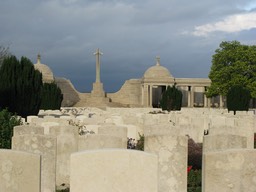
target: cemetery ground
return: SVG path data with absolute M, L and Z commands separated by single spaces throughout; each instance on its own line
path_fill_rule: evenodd
M 28 116 L 26 123 L 23 119 L 23 125 L 14 127 L 11 149 L 7 150 L 0 149 L 0 160 L 2 169 L 0 173 L 1 179 L 0 191 L 40 191 L 44 192 L 53 191 L 70 191 L 74 192 L 89 191 L 145 191 L 149 192 L 182 191 L 186 192 L 209 191 L 222 191 L 231 190 L 236 192 L 245 191 L 253 192 L 256 187 L 255 181 L 256 176 L 255 135 L 255 115 L 254 111 L 231 113 L 224 109 L 196 109 L 188 108 L 177 111 L 168 112 L 150 108 L 108 108 L 104 109 L 92 108 L 63 108 L 59 110 L 50 110 L 42 111 L 36 116 Z M 28 175 L 31 180 L 22 180 Z

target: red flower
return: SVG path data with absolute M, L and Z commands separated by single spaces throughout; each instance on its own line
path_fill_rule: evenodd
M 188 166 L 187 170 L 188 174 L 191 170 L 192 168 L 192 166 Z

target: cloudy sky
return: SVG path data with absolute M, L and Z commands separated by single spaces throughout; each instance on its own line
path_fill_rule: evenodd
M 169 69 L 173 76 L 177 78 L 196 77 L 203 78 L 207 77 L 211 66 L 211 57 L 222 41 L 237 40 L 244 44 L 256 44 L 256 0 L 199 0 L 195 1 L 189 0 L 0 0 L 0 45 L 10 48 L 11 53 L 19 57 L 26 56 L 35 64 L 38 52 L 42 55 L 41 62 L 49 66 L 56 77 L 64 77 L 70 80 L 80 92 L 89 92 L 92 88 L 92 84 L 95 80 L 95 58 L 93 54 L 98 47 L 103 53 L 101 60 L 101 79 L 104 84 L 105 91 L 112 92 L 118 91 L 126 79 L 138 78 L 142 77 L 146 69 L 155 64 L 155 57 L 160 55 L 161 65 Z

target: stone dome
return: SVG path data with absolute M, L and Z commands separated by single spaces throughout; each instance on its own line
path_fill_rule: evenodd
M 153 79 L 151 80 L 155 79 L 157 80 L 161 79 L 165 79 L 167 80 L 171 78 L 173 79 L 173 77 L 167 68 L 164 67 L 160 65 L 160 58 L 157 58 L 157 62 L 156 65 L 151 67 L 147 69 L 143 76 L 143 79 Z
M 40 55 L 38 55 L 37 63 L 35 65 L 34 63 L 34 68 L 42 73 L 42 78 L 44 83 L 50 83 L 54 81 L 54 77 L 52 72 L 50 68 L 46 65 L 45 64 L 41 64 L 40 57 Z

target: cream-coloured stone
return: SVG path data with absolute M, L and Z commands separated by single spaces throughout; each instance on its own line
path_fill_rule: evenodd
M 127 137 L 129 138 L 133 138 L 137 140 L 138 138 L 139 140 L 139 133 L 142 134 L 142 132 L 138 126 L 132 125 L 126 125 L 124 124 L 119 126 L 123 126 L 127 127 Z
M 69 184 L 70 172 L 70 155 L 78 150 L 78 127 L 74 126 L 58 126 L 56 127 L 50 127 L 49 130 L 49 134 L 57 137 L 57 147 L 56 168 L 56 186 L 59 186 L 64 183 L 65 185 Z
M 19 151 L 11 150 L 0 149 L 0 191 L 3 192 L 40 192 L 40 155 L 24 152 Z
M 236 135 L 206 135 L 208 136 L 204 136 L 203 147 L 204 152 L 210 152 L 226 150 L 231 149 L 243 149 L 247 148 L 247 138 L 242 136 Z
M 75 153 L 71 155 L 71 177 L 70 186 L 72 192 L 131 192 L 129 191 L 138 192 L 157 192 L 157 156 L 155 155 L 139 151 L 131 150 L 116 150 L 110 149 L 108 150 L 100 150 L 86 151 Z
M 230 150 L 215 152 L 208 152 L 204 154 L 203 162 L 204 166 L 203 191 L 204 192 L 225 192 L 229 191 L 236 192 L 255 192 L 256 186 L 256 150 L 242 149 L 234 149 Z
M 53 122 L 45 122 L 41 123 L 41 126 L 44 127 L 44 134 L 47 135 L 49 134 L 49 131 L 50 127 L 55 127 L 61 125 L 59 123 L 55 122 L 51 121 Z
M 19 136 L 14 136 L 12 139 L 12 149 L 20 151 L 33 152 L 31 153 L 39 154 L 42 156 L 41 167 L 41 192 L 54 192 L 56 183 L 55 181 L 56 175 L 56 137 L 43 135 L 17 135 Z
M 27 123 L 30 123 L 34 120 L 32 119 L 37 119 L 38 117 L 39 116 L 34 116 L 30 115 L 32 116 L 27 116 Z
M 126 144 L 124 147 L 123 143 L 122 138 L 114 136 L 108 135 L 92 134 L 89 134 L 85 135 L 79 136 L 78 145 L 78 151 L 80 151 L 96 149 L 115 148 L 126 149 Z
M 105 124 L 101 125 L 98 129 L 98 134 L 113 136 L 118 137 L 122 139 L 123 147 L 124 148 L 128 147 L 127 146 L 127 127 L 114 125 L 103 125 Z
M 145 146 L 144 148 L 146 152 L 154 153 L 158 155 L 158 191 L 161 192 L 169 191 L 176 192 L 187 192 L 187 161 L 188 143 L 188 139 L 186 136 L 164 135 L 158 136 L 160 135 L 153 135 L 145 137 Z
M 238 127 L 228 127 L 224 125 L 225 126 L 217 126 L 219 127 L 214 126 L 209 129 L 209 134 L 212 135 L 225 135 L 229 134 L 243 136 L 247 138 L 247 148 L 254 148 L 254 128 L 252 127 L 242 127 L 244 128 Z
M 170 123 L 161 124 L 145 125 L 144 128 L 144 134 L 147 138 L 147 136 L 158 135 L 178 135 L 180 134 L 180 130 L 179 126 L 173 125 L 173 123 L 169 122 Z
M 83 120 L 83 124 L 88 125 L 96 125 L 104 123 L 105 119 L 104 117 L 98 116 L 93 116 L 90 118 L 84 118 Z
M 22 125 L 18 126 L 15 126 L 13 130 L 13 135 L 15 136 L 27 134 L 36 134 L 43 135 L 44 133 L 44 128 L 40 126 L 23 125 Z

